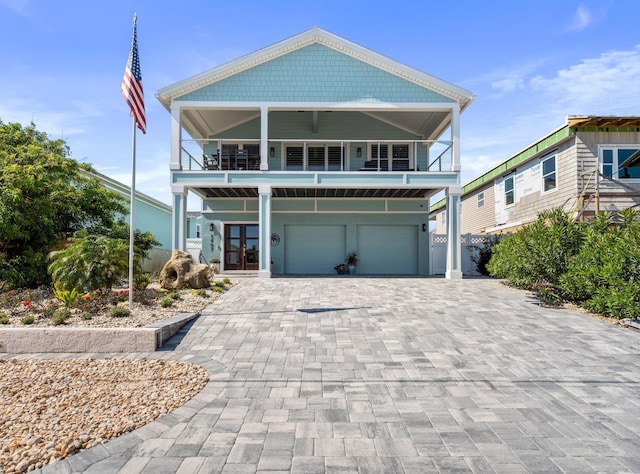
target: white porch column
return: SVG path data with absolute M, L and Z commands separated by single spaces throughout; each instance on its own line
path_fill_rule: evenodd
M 172 225 L 172 249 L 186 250 L 186 223 L 187 195 L 188 191 L 182 186 L 173 186 L 172 189 L 173 196 Z
M 261 278 L 271 278 L 271 186 L 259 186 L 258 190 L 259 196 L 259 269 L 258 276 Z
M 170 170 L 181 170 L 181 164 L 180 154 L 181 147 L 181 134 L 182 128 L 180 122 L 181 112 L 179 104 L 172 102 L 171 105 L 171 129 L 170 162 Z
M 451 171 L 455 171 L 459 172 L 461 168 L 460 159 L 460 110 L 459 105 L 457 102 L 452 109 L 451 132 L 451 138 L 453 143 L 452 156 L 452 166 Z
M 269 147 L 268 144 L 268 108 L 265 106 L 261 106 L 260 109 L 261 114 L 260 123 L 261 130 L 260 135 L 261 139 L 260 144 L 260 155 L 261 159 L 260 166 L 260 170 L 268 170 Z
M 461 186 L 455 185 L 448 188 L 446 194 L 447 239 L 447 254 L 445 279 L 462 279 L 461 246 L 460 223 L 460 204 Z

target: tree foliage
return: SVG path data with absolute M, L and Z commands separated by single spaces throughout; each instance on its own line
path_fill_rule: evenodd
M 43 132 L 37 131 L 34 124 L 26 127 L 15 123 L 6 124 L 0 120 L 0 223 L 0 280 L 6 281 L 6 287 L 32 286 L 36 280 L 46 280 L 47 254 L 61 243 L 65 237 L 81 229 L 93 232 L 104 233 L 113 227 L 119 215 L 126 214 L 125 200 L 119 195 L 105 188 L 98 179 L 86 174 L 94 171 L 90 165 L 79 163 L 69 157 L 69 148 L 63 140 L 52 140 Z

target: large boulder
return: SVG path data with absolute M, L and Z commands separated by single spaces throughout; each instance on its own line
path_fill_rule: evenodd
M 159 281 L 161 287 L 165 289 L 179 289 L 187 287 L 195 289 L 210 287 L 208 272 L 209 274 L 209 268 L 207 265 L 198 263 L 193 259 L 190 253 L 179 250 L 173 250 L 171 258 L 164 266 L 161 271 Z

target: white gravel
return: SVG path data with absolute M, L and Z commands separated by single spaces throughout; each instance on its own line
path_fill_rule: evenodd
M 176 409 L 202 390 L 208 380 L 208 372 L 203 368 L 193 364 L 175 361 L 106 359 L 22 360 L 0 360 L 0 465 L 4 472 L 28 472 L 67 457 L 79 450 L 88 448 L 147 424 L 161 415 Z

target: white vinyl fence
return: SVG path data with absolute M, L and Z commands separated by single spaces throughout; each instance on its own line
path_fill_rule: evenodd
M 464 275 L 479 275 L 476 264 L 472 259 L 479 251 L 474 247 L 482 247 L 487 235 L 462 234 L 461 240 L 462 271 Z M 432 232 L 430 235 L 430 274 L 434 275 L 446 273 L 447 239 L 447 234 L 436 234 Z

